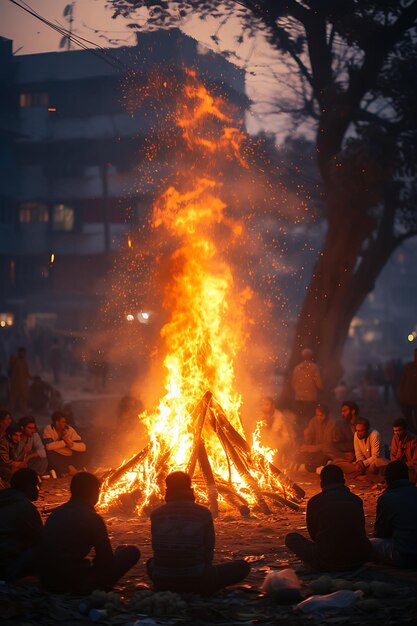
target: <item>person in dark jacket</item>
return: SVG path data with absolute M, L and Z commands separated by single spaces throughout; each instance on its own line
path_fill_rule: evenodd
M 335 447 L 338 453 L 338 458 L 353 462 L 355 458 L 354 445 L 354 440 L 355 426 L 356 422 L 359 417 L 359 406 L 354 402 L 346 399 L 341 406 L 341 420 L 336 422 L 336 438 Z
M 334 465 L 327 465 L 322 470 L 320 475 L 322 492 L 312 497 L 309 501 L 307 507 L 307 528 L 312 541 L 297 533 L 289 533 L 285 539 L 286 546 L 301 559 L 316 570 L 334 570 L 355 568 L 371 558 L 371 545 L 366 536 L 363 504 L 360 498 L 352 493 L 345 484 L 343 472 L 340 468 Z
M 212 565 L 215 540 L 213 519 L 209 509 L 195 503 L 189 474 L 177 471 L 166 477 L 166 503 L 151 513 L 152 544 L 154 557 L 147 562 L 147 570 L 156 591 L 169 590 L 175 592 L 194 592 L 208 595 L 224 587 L 239 582 L 250 573 L 250 565 L 244 560 L 236 560 L 216 565 Z
M 403 568 L 417 567 L 417 487 L 408 480 L 408 467 L 403 461 L 397 460 L 389 463 L 386 468 L 385 477 L 387 488 L 379 498 L 377 504 L 375 527 L 375 538 L 371 539 L 372 548 L 374 553 L 375 559 L 381 562 Z
M 11 479 L 11 487 L 0 492 L 0 579 L 11 580 L 38 573 L 38 556 L 35 548 L 40 544 L 43 526 L 41 518 L 37 509 L 32 503 L 38 498 L 39 488 L 39 481 L 37 473 L 33 469 L 26 468 L 15 471 Z
M 336 434 L 336 424 L 335 420 L 329 417 L 329 408 L 324 404 L 320 403 L 316 405 L 315 414 L 310 420 L 307 427 L 304 432 L 304 443 L 300 448 L 298 459 L 298 464 L 304 464 L 306 470 L 312 472 L 316 471 L 317 467 L 323 466 L 337 455 L 335 448 Z
M 417 477 L 417 435 L 407 430 L 407 421 L 403 418 L 398 418 L 393 423 L 393 436 L 391 444 L 390 457 L 390 461 L 400 460 L 407 464 L 409 472 L 409 480 L 414 483 L 416 483 Z
M 80 472 L 72 478 L 70 486 L 71 497 L 68 502 L 54 510 L 46 522 L 41 547 L 41 557 L 40 578 L 43 587 L 50 591 L 89 593 L 95 589 L 109 590 L 140 558 L 140 550 L 134 546 L 123 546 L 113 552 L 104 521 L 94 508 L 99 498 L 101 483 L 97 477 L 87 472 Z M 95 553 L 93 560 L 87 558 L 92 548 Z

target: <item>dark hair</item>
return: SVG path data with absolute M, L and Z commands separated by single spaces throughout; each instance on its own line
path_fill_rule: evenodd
M 356 425 L 360 424 L 365 425 L 366 429 L 369 430 L 370 428 L 370 423 L 368 419 L 367 418 L 359 417 L 356 422 Z
M 29 487 L 36 487 L 39 481 L 38 474 L 33 469 L 27 468 L 23 468 L 16 471 L 12 476 L 10 482 L 12 488 L 24 492 Z
M 165 480 L 166 488 L 174 491 L 187 489 L 191 488 L 191 480 L 190 476 L 186 473 L 181 471 L 175 471 L 168 475 Z
M 13 435 L 17 433 L 18 432 L 22 432 L 22 431 L 21 427 L 17 424 L 15 423 L 11 423 L 7 429 L 6 432 L 6 436 L 10 442 L 12 439 Z
M 329 414 L 329 408 L 326 404 L 322 403 L 318 403 L 317 405 L 316 403 L 316 411 L 317 409 L 321 410 L 327 417 Z
M 341 468 L 333 464 L 329 464 L 324 467 L 321 471 L 320 476 L 322 486 L 327 486 L 331 484 L 344 484 L 345 481 L 343 472 Z
M 84 500 L 89 499 L 90 496 L 94 494 L 100 489 L 101 483 L 100 479 L 92 473 L 86 472 L 79 472 L 73 476 L 70 485 L 70 491 L 73 498 L 80 500 Z
M 394 481 L 404 479 L 409 479 L 409 474 L 407 465 L 403 461 L 397 460 L 398 461 L 393 461 L 389 463 L 386 467 L 385 474 L 385 479 L 388 485 Z
M 34 417 L 32 416 L 25 416 L 21 418 L 20 418 L 17 423 L 22 429 L 28 425 L 28 424 L 33 423 L 36 427 L 36 422 Z
M 357 403 L 353 401 L 347 400 L 342 402 L 341 407 L 346 406 L 349 408 L 351 412 L 355 412 L 357 416 L 358 414 L 359 416 L 359 407 Z
M 406 429 L 407 429 L 407 423 L 405 419 L 403 418 L 398 418 L 396 419 L 395 419 L 392 425 L 393 429 L 395 427 L 400 427 Z
M 53 424 L 56 424 L 57 421 L 62 418 L 65 417 L 65 419 L 67 419 L 67 415 L 66 415 L 61 411 L 56 411 L 52 413 L 51 418 Z
M 8 417 L 12 418 L 10 411 L 9 411 L 6 409 L 0 409 L 0 421 L 3 421 Z

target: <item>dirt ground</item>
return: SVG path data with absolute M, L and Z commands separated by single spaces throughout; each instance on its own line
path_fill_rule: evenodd
M 117 608 L 113 607 L 98 616 L 98 622 L 109 625 L 150 626 L 157 624 L 191 624 L 195 625 L 252 624 L 348 624 L 415 624 L 417 619 L 417 572 L 408 572 L 369 565 L 355 571 L 332 574 L 333 584 L 349 588 L 356 582 L 366 589 L 373 580 L 389 583 L 380 590 L 369 592 L 352 607 L 304 614 L 293 605 L 282 604 L 272 595 L 264 593 L 261 589 L 264 580 L 269 571 L 291 568 L 295 570 L 302 584 L 301 594 L 303 599 L 312 595 L 309 585 L 320 576 L 305 569 L 302 563 L 290 555 L 284 545 L 285 534 L 290 531 L 306 532 L 304 504 L 298 512 L 286 508 L 278 509 L 271 515 L 253 514 L 246 518 L 224 511 L 216 521 L 216 561 L 244 557 L 252 563 L 252 570 L 248 578 L 241 584 L 218 593 L 207 599 L 194 595 L 184 595 L 185 604 L 168 615 L 155 615 L 153 609 L 135 609 L 134 604 L 138 591 L 150 587 L 145 568 L 146 561 L 151 555 L 149 519 L 115 512 L 104 514 L 113 545 L 132 543 L 139 546 L 142 554 L 139 564 L 121 581 L 116 589 L 122 600 Z M 0 585 L 0 612 L 3 624 L 17 626 L 64 624 L 69 626 L 91 624 L 92 620 L 79 610 L 81 599 L 74 596 L 45 594 L 29 581 L 26 585 L 16 586 Z M 68 496 L 68 479 L 44 481 L 38 505 L 43 517 L 47 516 L 52 508 L 64 502 Z M 381 489 L 373 489 L 368 485 L 349 485 L 364 501 L 368 531 L 372 532 L 376 502 Z M 294 478 L 306 491 L 308 498 L 319 490 L 318 475 L 300 473 Z

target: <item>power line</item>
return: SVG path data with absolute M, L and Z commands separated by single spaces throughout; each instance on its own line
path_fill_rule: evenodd
M 22 4 L 16 0 L 8 0 L 13 4 L 58 33 L 63 37 L 67 38 L 73 43 L 84 50 L 89 52 L 104 62 L 110 65 L 117 70 L 134 70 L 134 67 L 122 61 L 118 58 L 110 53 L 109 50 L 87 39 L 69 31 L 59 24 L 55 24 L 37 12 L 23 0 L 21 0 Z M 86 44 L 90 44 L 93 48 L 90 47 Z

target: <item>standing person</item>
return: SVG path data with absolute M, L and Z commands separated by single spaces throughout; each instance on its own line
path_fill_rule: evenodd
M 156 591 L 170 590 L 176 592 L 194 592 L 208 595 L 227 586 L 241 581 L 249 574 L 250 566 L 245 560 L 237 560 L 215 565 L 212 565 L 215 541 L 215 535 L 212 515 L 207 508 L 195 503 L 190 476 L 184 472 L 176 471 L 166 477 L 166 504 L 151 512 L 151 522 L 152 544 L 154 556 L 147 563 L 148 574 Z
M 46 449 L 50 467 L 55 470 L 59 476 L 63 475 L 74 474 L 85 465 L 85 460 L 86 445 L 74 428 L 68 425 L 67 417 L 60 411 L 56 411 L 51 415 L 52 424 L 48 425 L 44 430 L 43 437 Z
M 336 440 L 335 447 L 340 457 L 348 461 L 353 462 L 355 458 L 354 445 L 354 438 L 356 421 L 359 417 L 359 408 L 356 402 L 348 400 L 342 402 L 341 409 L 341 420 L 336 421 Z
M 31 469 L 25 468 L 18 470 L 12 475 L 10 487 L 0 492 L 0 580 L 12 580 L 31 575 L 37 574 L 39 563 L 38 554 L 36 550 L 40 543 L 42 534 L 43 526 L 41 518 L 37 508 L 32 504 L 39 496 L 39 482 L 38 475 Z
M 34 376 L 31 384 L 29 390 L 28 400 L 30 408 L 35 412 L 40 412 L 46 409 L 50 402 L 52 396 L 53 390 L 51 386 L 46 381 L 42 380 L 40 376 Z
M 137 563 L 140 557 L 140 550 L 134 546 L 119 547 L 113 554 L 104 519 L 94 510 L 99 498 L 101 485 L 100 480 L 91 473 L 81 472 L 72 477 L 70 487 L 71 497 L 69 501 L 55 509 L 46 521 L 40 553 L 40 575 L 42 586 L 50 591 L 60 592 L 89 593 L 95 589 L 109 590 L 127 571 Z M 95 554 L 92 560 L 87 558 L 92 548 Z
M 328 465 L 322 469 L 320 476 L 322 492 L 312 497 L 307 504 L 306 521 L 308 531 L 312 541 L 307 539 L 298 533 L 288 533 L 285 539 L 286 546 L 301 559 L 316 570 L 334 570 L 355 568 L 371 558 L 371 547 L 365 531 L 365 520 L 362 500 L 351 492 L 345 484 L 344 476 L 342 470 L 334 465 Z
M 62 350 L 58 338 L 54 338 L 51 346 L 48 353 L 48 363 L 49 367 L 52 372 L 53 376 L 53 384 L 57 386 L 60 382 L 61 373 L 62 365 Z
M 27 411 L 28 405 L 29 381 L 31 377 L 26 357 L 26 350 L 23 346 L 18 349 L 17 355 L 12 355 L 10 363 L 10 397 L 9 404 L 11 411 L 19 410 L 23 413 Z
M 314 361 L 313 350 L 305 348 L 301 354 L 302 358 L 302 362 L 296 365 L 292 373 L 291 384 L 294 393 L 295 403 L 295 410 L 298 417 L 297 425 L 298 429 L 298 434 L 301 440 L 303 431 L 308 421 L 314 413 L 315 407 L 318 401 L 318 394 L 323 389 L 323 385 L 319 368 Z
M 384 403 L 389 405 L 390 395 L 390 389 L 392 392 L 392 396 L 395 401 L 397 397 L 396 380 L 396 372 L 395 363 L 393 359 L 392 359 L 385 362 L 383 368 L 383 375 L 384 397 Z
M 407 465 L 401 461 L 397 460 L 389 463 L 384 476 L 388 486 L 378 500 L 377 505 L 375 527 L 375 539 L 371 539 L 372 548 L 376 559 L 380 562 L 402 568 L 417 567 L 417 487 L 409 481 Z
M 401 376 L 399 390 L 399 400 L 402 412 L 407 422 L 408 431 L 409 430 L 417 434 L 417 349 L 414 350 L 414 360 L 404 366 Z
M 304 432 L 304 444 L 301 446 L 298 460 L 299 464 L 304 464 L 307 471 L 314 472 L 318 467 L 326 465 L 327 462 L 336 456 L 335 446 L 336 438 L 336 424 L 335 420 L 329 417 L 329 410 L 327 406 L 320 403 L 316 405 L 315 413 Z
M 407 464 L 409 474 L 409 480 L 414 483 L 416 483 L 417 477 L 417 435 L 407 430 L 407 421 L 403 418 L 399 418 L 393 422 L 393 436 L 391 444 L 390 459 L 392 461 L 401 461 Z
M 16 470 L 26 467 L 26 463 L 17 456 L 17 450 L 22 434 L 20 427 L 15 424 L 11 423 L 8 427 L 5 434 L 0 438 L 0 478 L 4 486 L 9 486 L 11 478 Z
M 25 416 L 18 421 L 18 425 L 21 429 L 22 433 L 21 439 L 17 447 L 17 454 L 26 464 L 30 468 L 37 472 L 38 475 L 44 475 L 48 466 L 48 462 L 45 447 L 37 431 L 37 428 L 35 420 L 32 416 Z

